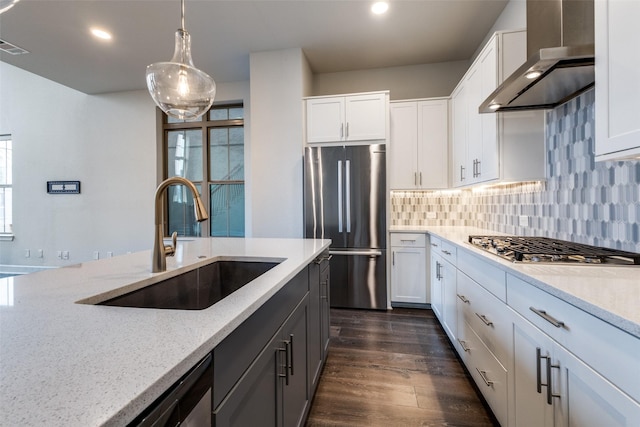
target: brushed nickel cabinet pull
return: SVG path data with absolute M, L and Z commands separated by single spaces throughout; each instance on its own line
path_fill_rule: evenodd
M 458 341 L 460 344 L 462 348 L 465 352 L 470 352 L 470 348 L 467 345 L 466 341 L 458 339 Z
M 449 256 L 453 255 L 452 254 L 451 252 L 446 250 L 442 250 L 443 253 Z
M 554 368 L 560 369 L 560 365 L 553 365 L 550 357 L 547 357 L 547 367 L 546 371 L 547 383 L 547 403 L 552 406 L 553 402 L 553 397 L 559 398 L 562 397 L 558 394 L 554 394 L 552 390 L 552 380 L 551 369 Z
M 457 297 L 464 303 L 465 303 L 469 304 L 470 302 L 469 298 L 468 300 L 464 295 L 457 294 Z
M 534 308 L 535 307 L 531 306 L 530 310 L 550 323 L 554 326 L 558 328 L 561 328 L 565 326 L 565 323 L 556 319 L 552 316 L 548 314 L 547 313 L 546 311 Z
M 487 386 L 491 387 L 494 383 L 494 382 L 487 379 L 486 375 L 486 371 L 482 371 L 477 368 L 475 368 Z
M 492 322 L 484 315 L 482 315 L 476 312 L 475 314 L 485 325 L 489 326 L 493 326 L 493 322 Z
M 290 348 L 290 365 L 289 367 L 291 376 L 295 375 L 294 374 L 294 335 L 290 334 L 289 344 Z
M 285 353 L 284 374 L 279 374 L 277 375 L 281 378 L 285 378 L 285 385 L 289 386 L 289 378 L 288 359 L 289 347 L 289 343 L 290 342 L 286 341 L 284 342 L 285 346 L 284 348 L 278 348 L 279 353 L 280 352 L 284 352 Z

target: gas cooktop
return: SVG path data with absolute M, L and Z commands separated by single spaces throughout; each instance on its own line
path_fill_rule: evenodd
M 534 263 L 558 263 L 600 265 L 640 265 L 640 254 L 560 240 L 543 237 L 509 236 L 487 236 L 469 235 L 469 243 L 491 253 L 513 262 Z

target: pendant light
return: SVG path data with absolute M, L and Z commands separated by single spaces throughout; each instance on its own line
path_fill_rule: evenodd
M 154 101 L 167 115 L 180 120 L 191 120 L 199 118 L 212 106 L 216 91 L 216 85 L 213 79 L 207 74 L 194 66 L 191 55 L 191 45 L 190 34 L 185 30 L 184 19 L 185 9 L 184 0 L 181 0 L 181 28 L 175 32 L 175 45 L 173 57 L 169 62 L 157 62 L 146 67 L 146 81 L 149 92 Z
M 8 10 L 14 6 L 19 0 L 0 0 L 0 13 L 2 13 Z

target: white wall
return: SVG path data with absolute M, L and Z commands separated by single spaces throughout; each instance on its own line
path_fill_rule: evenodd
M 452 62 L 363 70 L 346 72 L 318 74 L 314 75 L 312 95 L 316 96 L 347 93 L 390 90 L 390 100 L 449 96 L 470 65 L 469 61 L 456 61 Z
M 0 62 L 0 134 L 11 134 L 14 142 L 14 242 L 0 242 L 0 264 L 58 266 L 91 260 L 95 250 L 104 258 L 108 251 L 116 254 L 150 249 L 153 241 L 153 196 L 157 185 L 156 134 L 155 106 L 146 90 L 92 96 L 81 93 L 4 63 Z M 240 100 L 249 105 L 249 82 L 218 85 L 217 101 Z M 82 192 L 78 195 L 53 195 L 45 193 L 48 180 L 80 180 Z M 57 251 L 70 251 L 70 260 L 57 260 Z M 37 258 L 37 249 L 43 249 L 45 258 Z M 25 258 L 24 251 L 30 248 L 31 258 Z
M 251 161 L 250 166 L 251 181 L 249 193 L 252 216 L 252 237 L 303 237 L 302 158 L 303 154 L 302 99 L 309 85 L 309 66 L 300 48 L 283 50 L 255 53 L 250 54 L 251 102 Z

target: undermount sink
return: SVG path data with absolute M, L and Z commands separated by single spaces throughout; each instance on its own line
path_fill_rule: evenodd
M 99 305 L 144 308 L 191 310 L 201 310 L 209 307 L 236 291 L 279 264 L 279 262 L 229 261 L 217 261 L 163 281 L 96 304 Z

